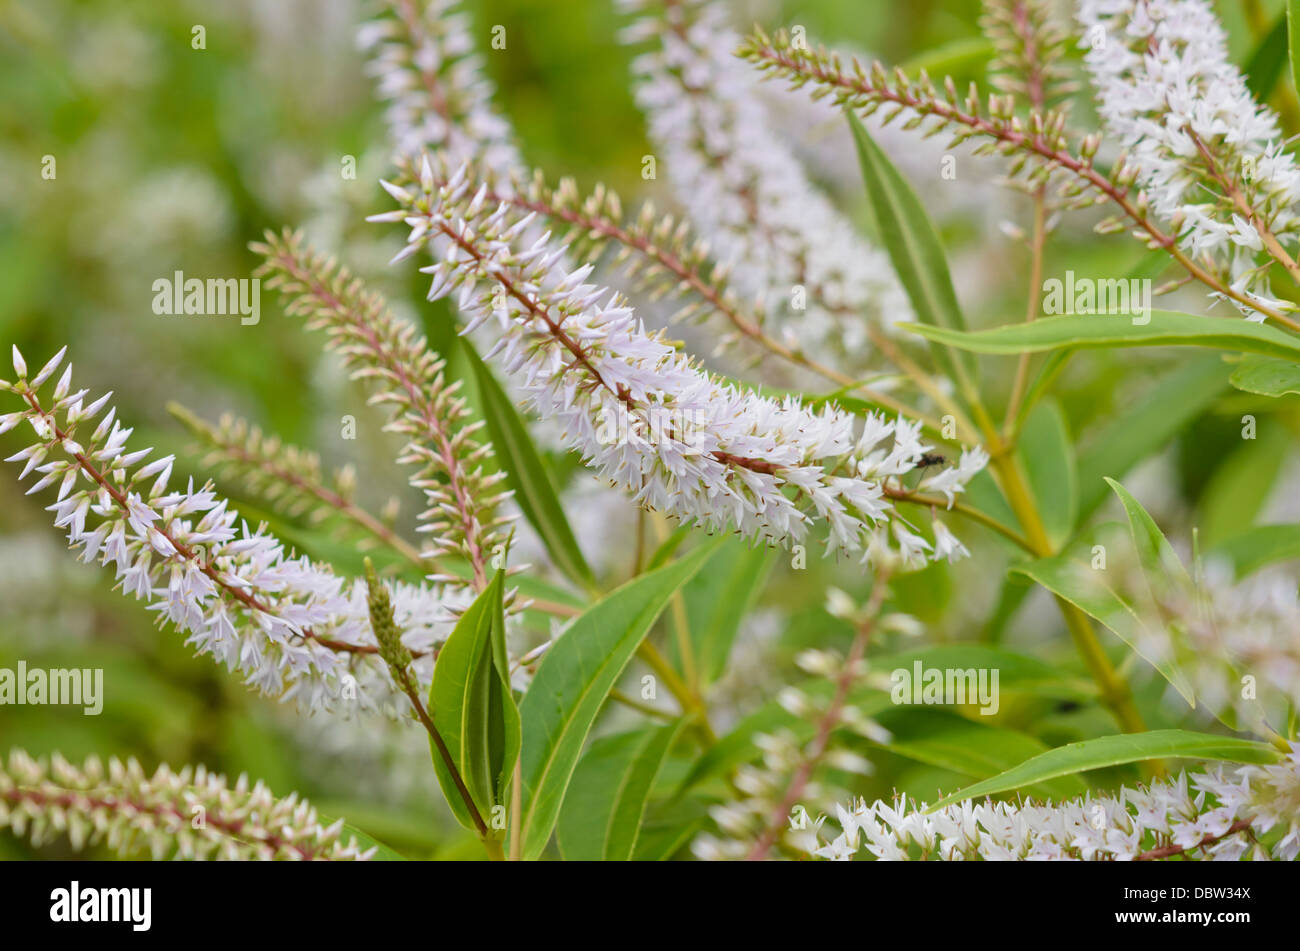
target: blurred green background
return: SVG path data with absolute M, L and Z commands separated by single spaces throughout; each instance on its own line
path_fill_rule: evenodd
M 262 295 L 262 322 L 245 328 L 232 318 L 168 318 L 152 313 L 152 281 L 180 269 L 188 277 L 247 276 L 257 262 L 246 246 L 267 227 L 298 226 L 389 295 L 398 308 L 432 322 L 446 315 L 426 307 L 411 271 L 385 270 L 399 236 L 362 218 L 389 205 L 375 181 L 388 170 L 384 122 L 353 38 L 364 9 L 340 0 L 226 0 L 209 2 L 0 0 L 0 344 L 16 343 L 35 366 L 68 343 L 78 386 L 114 391 L 120 417 L 137 427 L 133 444 L 182 454 L 178 472 L 194 472 L 189 438 L 163 408 L 176 399 L 210 420 L 229 409 L 336 463 L 355 462 L 368 474 L 366 502 L 404 493 L 400 522 L 408 528 L 416 510 L 384 436 L 341 442 L 337 421 L 344 413 L 369 418 L 362 394 L 269 292 Z M 201 762 L 221 772 L 263 777 L 278 794 L 300 789 L 323 808 L 419 854 L 459 855 L 466 842 L 444 819 L 419 736 L 409 757 L 378 733 L 366 759 L 354 738 L 333 749 L 326 723 L 304 726 L 153 625 L 146 611 L 113 592 L 107 574 L 73 560 L 37 498 L 25 498 L 10 465 L 0 480 L 0 665 L 104 667 L 108 700 L 99 718 L 59 707 L 0 707 L 0 751 L 19 744 L 35 754 L 136 756 L 146 764 Z M 485 58 L 528 159 L 553 179 L 563 175 L 637 194 L 641 156 L 650 150 L 628 82 L 629 50 L 616 41 L 622 21 L 609 0 L 477 0 L 469 5 L 478 31 L 506 25 L 508 48 Z M 737 23 L 804 24 L 810 35 L 905 62 L 929 50 L 978 39 L 979 0 L 807 0 L 736 4 Z M 1265 408 L 1239 394 L 1216 402 L 1169 458 L 1171 506 L 1204 515 L 1203 502 L 1224 532 L 1260 517 L 1286 458 L 1262 442 L 1243 448 L 1234 435 L 1240 413 Z M 1080 360 L 1063 379 L 1063 403 L 1078 437 L 1135 399 L 1165 359 L 1120 355 Z M 974 249 L 983 223 L 951 219 L 943 227 L 953 254 L 977 253 L 990 289 L 979 301 L 975 321 L 996 324 L 1022 312 L 1023 257 L 1012 241 Z M 845 637 L 847 628 L 820 610 L 822 577 L 811 573 L 768 590 L 790 616 L 777 635 L 788 651 Z M 997 594 L 987 586 L 952 603 L 961 582 L 944 567 L 926 572 L 922 616 L 943 636 L 969 636 Z M 1122 239 L 1096 240 L 1085 228 L 1065 232 L 1053 251 L 1056 265 L 1124 273 L 1141 261 L 1140 248 Z M 1240 63 L 1256 45 L 1238 2 L 1221 3 Z M 0 834 L 0 858 L 34 854 L 7 834 Z M 18 431 L 0 437 L 4 456 L 24 445 Z M 1294 403 L 1279 400 L 1272 409 L 1294 428 Z M 206 29 L 206 49 L 190 46 L 195 24 Z M 348 156 L 358 163 L 355 181 L 339 174 Z M 40 176 L 46 155 L 57 162 L 55 179 Z M 978 56 L 962 78 L 981 78 Z

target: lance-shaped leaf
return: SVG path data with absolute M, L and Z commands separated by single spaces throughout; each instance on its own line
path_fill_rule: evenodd
M 945 253 L 938 235 L 921 202 L 910 185 L 876 143 L 851 110 L 847 115 L 857 147 L 863 177 L 880 236 L 919 320 L 926 324 L 959 332 L 964 329 L 965 323 L 953 286 Z M 954 382 L 975 377 L 975 361 L 967 354 L 953 355 L 941 346 L 933 348 L 936 360 Z
M 1179 730 L 1157 730 L 1144 733 L 1106 736 L 1063 746 L 1034 757 L 996 776 L 964 788 L 934 803 L 928 810 L 933 811 L 953 803 L 1007 792 L 1085 771 L 1154 759 L 1189 758 L 1263 764 L 1276 762 L 1279 754 L 1266 744 L 1254 741 Z
M 872 744 L 913 761 L 945 769 L 973 779 L 982 779 L 1001 774 L 1006 770 L 1046 751 L 1049 747 L 1035 738 L 1016 730 L 990 724 L 941 709 L 921 708 L 917 709 L 899 708 L 883 714 L 877 719 L 890 735 L 888 741 Z M 1078 777 L 1063 776 L 1043 780 L 1029 785 L 1031 794 L 1059 799 L 1072 797 L 1088 791 L 1086 786 Z
M 1107 478 L 1106 482 L 1117 495 L 1127 515 L 1131 532 L 1142 566 L 1149 579 L 1155 584 L 1160 577 L 1166 578 L 1166 583 L 1181 585 L 1186 591 L 1192 587 L 1192 582 L 1180 558 L 1145 508 L 1117 481 Z
M 1069 349 L 1121 348 L 1155 346 L 1191 346 L 1251 353 L 1300 362 L 1300 337 L 1269 326 L 1238 319 L 1210 317 L 1165 311 L 1152 311 L 1146 324 L 1138 323 L 1130 316 L 1077 315 L 1046 318 L 1027 323 L 974 332 L 969 332 L 920 323 L 904 324 L 905 328 L 933 341 L 976 353 L 1011 354 Z
M 1243 70 L 1249 90 L 1258 102 L 1265 103 L 1270 99 L 1276 85 L 1288 62 L 1289 46 L 1289 15 L 1285 14 L 1278 17 L 1274 25 L 1258 44 Z
M 1287 524 L 1262 525 L 1230 538 L 1209 550 L 1207 560 L 1222 558 L 1232 563 L 1238 580 L 1267 565 L 1281 561 L 1300 559 L 1300 524 Z
M 1293 361 L 1257 356 L 1245 357 L 1231 373 L 1230 382 L 1235 388 L 1246 392 L 1275 398 L 1290 394 L 1300 394 L 1300 365 Z
M 1172 438 L 1226 391 L 1229 369 L 1219 354 L 1195 354 L 1159 380 L 1122 414 L 1103 426 L 1083 445 L 1079 461 L 1080 519 L 1085 519 L 1108 497 L 1104 477 L 1122 478 L 1142 460 L 1164 448 Z
M 556 566 L 570 579 L 589 591 L 595 588 L 594 577 L 571 529 L 540 454 L 533 443 L 518 411 L 469 341 L 462 337 L 460 351 L 465 355 L 476 381 L 480 408 L 490 436 L 495 456 L 505 471 L 507 484 L 514 492 L 514 497 L 525 517 L 541 539 Z
M 486 819 L 494 806 L 508 804 L 507 790 L 521 746 L 520 714 L 510 688 L 503 608 L 504 571 L 499 572 L 463 615 L 438 654 L 429 695 L 431 716 L 480 815 Z M 455 816 L 466 828 L 475 829 L 468 810 L 443 759 L 431 742 L 432 759 L 442 788 Z
M 687 722 L 686 718 L 680 718 L 671 724 L 608 736 L 594 742 L 578 764 L 562 808 L 557 828 L 557 838 L 561 853 L 567 860 L 630 860 L 635 855 L 648 799 L 665 761 Z
M 736 537 L 725 542 L 710 561 L 708 566 L 687 584 L 682 591 L 697 668 L 706 685 L 722 675 L 738 629 L 758 594 L 774 562 L 773 551 Z M 676 641 L 670 643 L 670 658 L 677 658 Z
M 1102 579 L 1102 573 L 1065 556 L 1057 556 L 1015 566 L 1011 571 L 1025 576 L 1084 611 L 1117 635 L 1127 646 L 1153 666 L 1180 694 L 1190 706 L 1195 706 L 1194 694 L 1187 677 L 1173 661 L 1152 656 L 1146 646 L 1154 641 L 1145 631 L 1143 619 Z
M 526 859 L 539 857 L 549 839 L 586 738 L 608 694 L 673 593 L 694 576 L 715 551 L 718 541 L 705 544 L 681 559 L 631 581 L 607 595 L 571 624 L 545 655 L 519 708 L 525 726 L 521 759 L 523 783 L 522 852 Z
M 1293 83 L 1296 89 L 1300 91 L 1300 0 L 1287 0 L 1286 13 L 1287 17 L 1290 61 Z
M 1064 416 L 1055 401 L 1044 401 L 1031 412 L 1022 431 L 1018 448 L 1030 488 L 1042 514 L 1045 530 L 1053 545 L 1059 548 L 1072 534 L 1078 510 L 1078 485 L 1075 455 Z

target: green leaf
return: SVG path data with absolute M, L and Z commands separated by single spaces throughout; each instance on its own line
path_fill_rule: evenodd
M 524 858 L 537 858 L 546 846 L 585 740 L 609 692 L 672 595 L 699 571 L 718 546 L 716 541 L 702 546 L 678 561 L 634 579 L 603 598 L 571 623 L 545 655 L 519 708 L 524 725 L 522 763 L 524 811 L 522 829 Z
M 345 822 L 339 836 L 339 841 L 346 842 L 354 837 L 358 845 L 363 851 L 372 847 L 376 849 L 373 861 L 406 861 L 406 858 L 394 849 L 358 828 Z M 321 826 L 330 826 L 335 820 L 324 814 L 320 814 L 319 819 Z
M 1281 15 L 1269 32 L 1260 42 L 1248 61 L 1244 70 L 1247 86 L 1256 100 L 1265 104 L 1270 98 L 1288 60 L 1288 15 Z
M 987 469 L 976 474 L 969 482 L 964 495 L 966 504 L 978 510 L 1011 531 L 1019 533 L 1020 529 L 1019 522 L 1001 490 Z
M 775 560 L 775 551 L 739 538 L 730 538 L 723 543 L 706 568 L 694 577 L 682 590 L 697 669 L 704 685 L 712 683 L 723 673 L 738 629 L 761 589 Z M 673 657 L 677 651 L 673 641 Z
M 1294 85 L 1297 91 L 1300 91 L 1300 34 L 1300 0 L 1287 0 L 1286 14 L 1287 18 L 1291 71 Z
M 1206 559 L 1224 558 L 1232 563 L 1238 579 L 1245 577 L 1262 567 L 1277 562 L 1300 558 L 1300 524 L 1261 525 L 1232 537 L 1211 549 Z
M 875 671 L 912 670 L 918 661 L 924 669 L 996 669 L 999 673 L 998 690 L 1080 701 L 1095 699 L 1098 692 L 1092 682 L 1061 670 L 1035 657 L 996 647 L 968 643 L 933 646 L 896 654 L 874 657 L 869 664 Z
M 915 78 L 923 71 L 932 76 L 943 76 L 964 71 L 971 72 L 987 64 L 996 52 L 992 43 L 984 37 L 970 37 L 952 41 L 914 56 L 898 65 L 904 73 Z
M 756 758 L 760 753 L 754 739 L 760 734 L 768 734 L 788 729 L 801 743 L 811 739 L 816 727 L 808 718 L 794 716 L 776 700 L 772 700 L 741 720 L 731 731 L 701 755 L 679 787 L 678 795 L 708 779 L 725 774 L 732 769 Z M 849 703 L 869 717 L 894 706 L 888 693 L 872 688 L 860 688 L 849 695 Z M 798 683 L 795 689 L 815 700 L 830 700 L 834 685 L 825 678 Z
M 1256 439 L 1245 440 L 1218 466 L 1202 494 L 1198 515 L 1201 542 L 1209 548 L 1251 528 L 1263 509 L 1280 474 L 1291 447 L 1291 434 L 1281 425 L 1268 425 L 1260 429 Z
M 1018 764 L 1046 752 L 1048 748 L 1040 741 L 1021 732 L 971 719 L 943 709 L 922 708 L 893 710 L 876 718 L 891 734 L 890 741 L 874 745 L 914 761 L 946 769 L 977 780 L 999 775 Z M 1087 792 L 1087 785 L 1076 776 L 1047 778 L 1028 787 L 1028 791 L 1036 795 L 1058 799 L 1069 798 Z
M 1276 762 L 1279 755 L 1267 745 L 1259 742 L 1180 730 L 1157 730 L 1138 734 L 1120 734 L 1069 744 L 1036 756 L 990 779 L 976 783 L 938 801 L 928 811 L 933 811 L 949 804 L 1024 788 L 1037 783 L 1090 770 L 1154 759 L 1188 758 L 1262 764 Z
M 866 189 L 883 244 L 908 295 L 918 319 L 926 324 L 956 332 L 965 328 L 965 321 L 957 300 L 941 241 L 922 204 L 911 187 L 872 138 L 855 115 L 850 110 L 847 114 L 856 144 Z M 975 360 L 968 355 L 959 353 L 956 358 L 941 347 L 933 347 L 934 357 L 954 382 L 975 376 Z
M 1170 345 L 1204 347 L 1264 355 L 1300 362 L 1300 338 L 1273 327 L 1236 318 L 1210 317 L 1164 311 L 1153 311 L 1147 324 L 1135 324 L 1130 316 L 1077 315 L 1045 318 L 1031 322 L 975 332 L 968 332 L 922 323 L 912 323 L 899 325 L 930 340 L 972 352 L 1003 355 L 1064 349 L 1117 348 Z
M 686 797 L 658 803 L 647 810 L 635 855 L 635 861 L 666 861 L 672 858 L 685 847 L 708 821 L 708 801 L 695 797 Z
M 997 603 L 987 618 L 979 636 L 980 642 L 996 646 L 1002 639 L 1007 626 L 1023 604 L 1028 595 L 1035 588 L 1024 577 L 1009 575 L 1002 586 Z
M 646 565 L 646 570 L 652 570 L 667 564 L 690 535 L 694 526 L 680 525 L 667 536 L 655 550 Z
M 1116 594 L 1102 578 L 1103 571 L 1080 564 L 1064 556 L 1057 556 L 1019 565 L 1011 569 L 1013 573 L 1022 574 L 1085 612 L 1108 628 L 1132 650 L 1154 667 L 1183 697 L 1190 706 L 1195 706 L 1194 694 L 1185 674 L 1171 661 L 1153 659 L 1142 646 L 1148 642 L 1143 622 L 1128 604 Z
M 510 688 L 503 609 L 504 573 L 499 570 L 489 585 L 468 608 L 439 652 L 429 695 L 430 715 L 481 817 L 486 821 L 495 805 L 507 805 L 507 791 L 521 747 L 520 715 Z M 443 791 L 457 819 L 468 829 L 476 828 L 451 775 L 431 738 L 432 759 Z
M 1106 482 L 1119 498 L 1128 518 L 1130 529 L 1143 569 L 1149 578 L 1163 576 L 1183 586 L 1185 590 L 1191 588 L 1192 582 L 1181 560 L 1161 530 L 1142 505 L 1117 481 L 1107 478 Z
M 518 411 L 488 368 L 467 340 L 461 338 L 462 349 L 472 369 L 477 384 L 480 406 L 492 442 L 494 455 L 506 473 L 506 483 L 514 492 L 514 497 L 525 517 L 537 533 L 555 564 L 566 576 L 587 590 L 595 590 L 594 576 L 583 555 L 565 515 L 542 458 L 533 443 Z
M 1080 499 L 1080 519 L 1086 519 L 1109 496 L 1104 477 L 1122 478 L 1141 461 L 1161 449 L 1194 418 L 1198 416 L 1225 391 L 1229 369 L 1218 354 L 1196 354 L 1176 370 L 1163 377 L 1137 400 L 1130 410 L 1103 426 L 1083 448 L 1079 463 Z
M 563 804 L 557 827 L 557 839 L 561 853 L 566 860 L 629 861 L 635 854 L 648 799 L 666 758 L 687 722 L 685 717 L 671 724 L 605 737 L 594 742 L 579 762 Z
M 1078 511 L 1078 484 L 1074 452 L 1063 413 L 1054 401 L 1046 401 L 1036 406 L 1027 419 L 1019 441 L 1020 456 L 1032 493 L 1038 504 L 1049 539 L 1057 548 L 1072 535 Z
M 1300 366 L 1293 362 L 1271 358 L 1251 356 L 1243 359 L 1230 375 L 1230 384 L 1241 391 L 1275 398 L 1290 394 L 1300 394 Z

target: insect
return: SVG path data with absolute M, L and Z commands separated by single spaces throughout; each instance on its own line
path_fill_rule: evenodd
M 944 465 L 947 461 L 946 457 L 940 454 L 934 453 L 927 453 L 922 455 L 914 469 L 925 469 L 933 466 Z

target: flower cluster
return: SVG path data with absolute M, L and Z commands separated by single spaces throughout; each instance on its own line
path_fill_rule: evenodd
M 343 839 L 343 819 L 324 826 L 313 807 L 295 794 L 278 800 L 262 782 L 251 785 L 242 774 L 232 788 L 223 776 L 188 766 L 177 772 L 162 764 L 149 776 L 133 758 L 125 763 L 112 758 L 106 766 L 95 756 L 78 767 L 55 755 L 50 763 L 39 761 L 16 749 L 0 767 L 0 827 L 29 837 L 37 845 L 65 833 L 76 850 L 102 843 L 125 858 L 147 853 L 156 861 L 168 858 L 239 860 L 369 860 L 377 849 L 362 849 L 355 838 Z
M 1122 187 L 1096 171 L 1093 166 L 1101 136 L 1091 134 L 1080 143 L 1077 156 L 1071 150 L 1071 137 L 1066 130 L 1066 111 L 1058 107 L 1031 110 L 1027 118 L 1019 114 L 1021 104 L 1013 93 L 989 95 L 985 102 L 974 83 L 963 97 L 950 76 L 937 86 L 924 70 L 914 77 L 899 68 L 891 70 L 878 60 L 867 62 L 794 40 L 786 30 L 771 36 L 756 28 L 736 52 L 766 76 L 785 80 L 794 90 L 812 86 L 811 94 L 867 118 L 879 115 L 884 127 L 896 123 L 905 131 L 931 136 L 949 134 L 949 151 L 974 143 L 974 155 L 999 155 L 1009 160 L 1009 181 L 1018 181 L 1023 188 L 1038 189 L 1055 177 L 1063 205 L 1085 207 L 1122 194 Z
M 788 718 L 778 729 L 758 733 L 753 741 L 762 754 L 761 762 L 740 766 L 729 780 L 738 797 L 709 809 L 718 833 L 706 832 L 695 839 L 691 846 L 697 857 L 708 860 L 731 859 L 761 860 L 777 847 L 809 851 L 816 847 L 820 823 L 811 825 L 810 815 L 830 809 L 839 793 L 823 778 L 824 768 L 848 775 L 871 775 L 873 763 L 844 741 L 851 737 L 884 745 L 891 741 L 890 732 L 870 715 L 880 699 L 867 685 L 868 671 L 865 655 L 872 636 L 886 629 L 896 630 L 912 621 L 907 616 L 881 611 L 889 591 L 886 575 L 877 575 L 869 601 L 860 607 L 844 592 L 831 588 L 826 611 L 852 623 L 857 630 L 846 658 L 830 651 L 807 649 L 796 657 L 797 666 L 816 679 L 783 689 L 776 699 Z
M 711 0 L 623 0 L 624 8 L 644 15 L 624 33 L 630 43 L 655 42 L 655 48 L 636 57 L 637 100 L 647 115 L 650 134 L 682 205 L 690 209 L 692 220 L 742 297 L 755 300 L 762 315 L 775 319 L 787 344 L 820 359 L 829 354 L 842 354 L 860 366 L 869 348 L 868 327 L 911 320 L 910 307 L 885 253 L 868 245 L 822 193 L 811 185 L 789 148 L 774 133 L 756 94 L 756 76 L 732 54 L 740 38 L 726 26 L 726 9 Z
M 756 735 L 753 741 L 761 753 L 759 761 L 739 767 L 730 781 L 738 796 L 710 808 L 709 814 L 717 831 L 701 833 L 690 845 L 695 856 L 703 860 L 761 859 L 777 848 L 809 850 L 817 848 L 817 829 L 811 818 L 832 808 L 842 792 L 823 775 L 826 768 L 850 775 L 871 775 L 874 766 L 868 759 L 838 740 L 843 734 L 854 735 L 872 742 L 888 742 L 889 732 L 855 705 L 856 686 L 862 682 L 866 668 L 858 661 L 846 661 L 826 651 L 807 651 L 797 659 L 801 669 L 820 678 L 800 687 L 786 687 L 779 693 L 779 703 L 794 720 L 792 725 Z M 837 679 L 839 690 L 828 690 Z
M 430 299 L 456 294 L 459 307 L 473 318 L 467 332 L 493 322 L 499 339 L 491 354 L 519 384 L 538 416 L 557 419 L 567 441 L 598 474 L 631 490 L 639 502 L 718 532 L 734 528 L 749 537 L 785 545 L 803 542 L 812 519 L 801 501 L 829 525 L 829 550 L 845 553 L 867 552 L 886 524 L 909 564 L 957 553 L 946 531 L 937 547 L 891 516 L 890 492 L 900 492 L 901 478 L 917 469 L 926 451 L 918 424 L 869 414 L 860 433 L 852 416 L 831 406 L 813 413 L 795 399 L 771 400 L 716 380 L 658 335 L 649 335 L 620 295 L 586 282 L 592 266 L 556 273 L 565 251 L 545 235 L 522 249 L 515 246 L 533 219 L 504 202 L 491 206 L 464 166 L 447 178 L 435 175 L 426 156 L 411 191 L 390 184 L 386 187 L 402 207 L 372 220 L 406 222 L 412 229 L 401 258 L 427 247 L 437 263 L 422 269 L 433 276 Z M 951 501 L 987 460 L 981 449 L 966 450 L 958 465 L 921 478 L 918 488 L 933 488 Z M 635 422 L 625 438 L 607 439 L 602 431 L 607 420 L 624 418 Z
M 425 149 L 440 148 L 457 163 L 474 157 L 503 175 L 522 165 L 509 124 L 492 106 L 493 86 L 484 74 L 480 55 L 475 52 L 469 17 L 460 0 L 385 0 L 385 14 L 360 29 L 357 44 L 371 55 L 370 71 L 378 81 L 378 95 L 390 103 L 386 113 L 393 145 L 399 156 L 416 157 Z
M 291 297 L 288 311 L 308 317 L 308 329 L 323 329 L 329 337 L 328 347 L 341 355 L 353 377 L 377 383 L 371 402 L 389 407 L 391 419 L 385 428 L 409 440 L 399 461 L 419 467 L 410 484 L 424 492 L 429 507 L 420 514 L 420 531 L 429 535 L 433 546 L 423 554 L 428 559 L 451 553 L 462 555 L 473 569 L 476 589 L 486 585 L 486 562 L 502 543 L 501 530 L 506 519 L 496 517 L 496 508 L 510 493 L 498 490 L 504 474 L 497 471 L 485 472 L 482 464 L 491 447 L 477 443 L 474 436 L 482 423 L 470 423 L 458 381 L 449 384 L 443 376 L 444 361 L 431 352 L 413 324 L 395 319 L 380 296 L 368 290 L 335 260 L 304 247 L 301 235 L 287 232 L 279 236 L 269 232 L 264 243 L 253 246 L 266 260 L 258 275 L 269 276 L 268 285 Z
M 859 854 L 881 860 L 1145 860 L 1175 856 L 1194 857 L 1196 852 L 1211 860 L 1267 859 L 1294 860 L 1300 852 L 1300 747 L 1293 747 L 1284 761 L 1276 765 L 1227 767 L 1218 763 L 1205 771 L 1135 789 L 1123 788 L 1116 797 L 1087 797 L 1056 805 L 965 801 L 932 811 L 904 797 L 891 805 L 881 801 L 835 807 L 841 834 L 813 851 L 820 857 L 847 861 Z
M 49 508 L 84 561 L 113 566 L 121 590 L 148 604 L 163 619 L 188 634 L 187 642 L 245 677 L 246 683 L 267 694 L 297 701 L 307 708 L 387 708 L 393 696 L 369 624 L 365 584 L 351 583 L 304 557 L 294 557 L 270 533 L 243 524 L 210 484 L 171 490 L 172 456 L 147 461 L 153 450 L 127 450 L 131 429 L 122 427 L 112 407 L 95 423 L 108 404 L 109 394 L 85 404 L 86 391 L 71 391 L 71 367 L 62 374 L 46 402 L 41 392 L 63 361 L 63 350 L 29 380 L 25 360 L 14 348 L 15 383 L 0 380 L 0 390 L 17 394 L 25 408 L 0 417 L 0 433 L 26 421 L 37 440 L 6 460 L 23 463 L 22 478 L 33 472 L 40 476 L 28 494 L 57 483 L 57 499 Z M 426 684 L 432 674 L 433 648 L 450 634 L 460 593 L 399 584 L 393 592 L 408 646 L 418 655 L 415 667 Z
M 1190 255 L 1213 258 L 1234 289 L 1276 309 L 1295 310 L 1294 305 L 1271 297 L 1256 258 L 1263 251 L 1286 253 L 1281 246 L 1300 243 L 1300 220 L 1294 211 L 1300 196 L 1300 173 L 1292 156 L 1283 149 L 1276 115 L 1253 99 L 1243 76 L 1230 62 L 1224 30 L 1206 0 L 1082 0 L 1078 9 L 1088 65 L 1098 94 L 1101 118 L 1126 149 L 1154 212 L 1169 225 Z
M 1066 59 L 1070 36 L 1058 21 L 1052 0 L 986 0 L 979 26 L 994 46 L 995 54 L 990 64 L 990 82 L 999 92 L 1013 96 L 1027 105 L 1030 110 L 1040 112 L 1056 104 L 1076 90 Z

